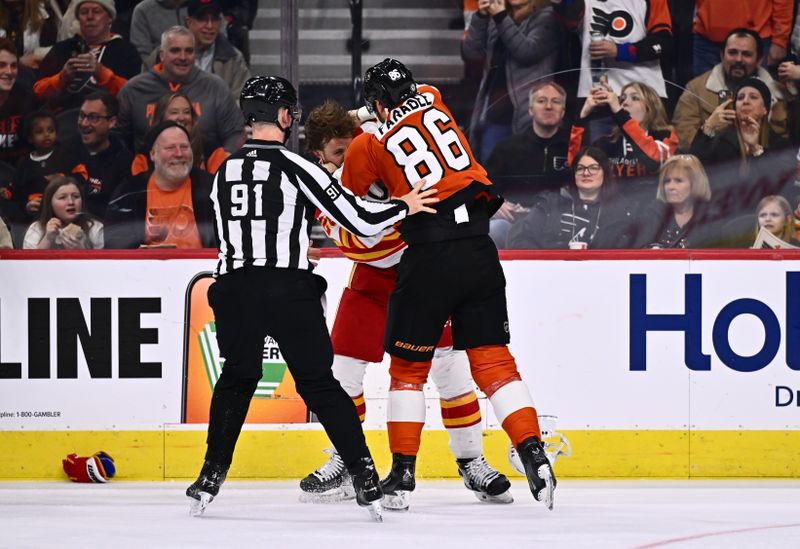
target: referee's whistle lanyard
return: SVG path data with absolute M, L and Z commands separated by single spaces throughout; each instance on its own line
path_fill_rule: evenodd
M 582 229 L 576 235 L 576 226 L 575 222 L 576 216 L 574 199 L 571 205 L 571 210 L 573 222 L 572 229 L 572 236 L 569 242 L 574 242 L 578 241 L 582 242 L 584 241 L 588 244 L 592 243 L 599 229 L 600 220 L 602 212 L 602 201 L 598 205 L 597 216 L 594 223 L 594 228 L 588 238 L 589 239 L 582 240 L 581 237 L 585 235 L 588 226 Z

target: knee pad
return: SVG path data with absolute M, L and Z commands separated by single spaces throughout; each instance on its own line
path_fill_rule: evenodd
M 437 388 L 440 398 L 448 399 L 474 392 L 474 383 L 471 376 L 469 361 L 465 352 L 447 348 L 437 348 L 431 365 L 430 376 Z
M 505 345 L 493 345 L 473 348 L 467 350 L 472 376 L 479 388 L 489 397 L 503 385 L 521 379 L 514 359 Z
M 338 354 L 334 356 L 332 369 L 333 375 L 339 382 L 344 390 L 351 398 L 363 394 L 363 382 L 368 362 Z
M 426 383 L 431 367 L 431 361 L 419 362 L 409 361 L 395 356 L 391 356 L 389 372 L 392 379 L 393 386 L 397 382 L 404 384 L 417 385 L 421 388 Z

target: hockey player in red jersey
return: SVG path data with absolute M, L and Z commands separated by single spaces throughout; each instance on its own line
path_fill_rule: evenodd
M 490 400 L 496 416 L 519 453 L 533 496 L 552 510 L 556 480 L 544 450 L 535 407 L 529 391 L 507 346 L 510 340 L 505 293 L 505 279 L 495 246 L 488 235 L 489 219 L 501 204 L 482 166 L 474 159 L 468 144 L 435 87 L 416 84 L 409 70 L 397 60 L 387 59 L 365 71 L 364 94 L 367 106 L 382 123 L 375 134 L 358 135 L 348 149 L 341 178 L 343 185 L 363 196 L 376 181 L 382 181 L 391 196 L 405 194 L 418 180 L 425 179 L 425 188 L 435 187 L 440 201 L 435 207 L 438 215 L 402 221 L 398 230 L 408 246 L 399 262 L 396 286 L 389 300 L 384 348 L 391 356 L 388 431 L 393 460 L 391 471 L 381 483 L 386 495 L 414 490 L 414 470 L 423 423 L 424 399 L 422 391 L 445 320 L 451 317 L 454 348 L 466 349 L 473 379 Z
M 396 267 L 406 246 L 396 229 L 388 229 L 372 238 L 357 237 L 325 216 L 320 216 L 319 221 L 327 234 L 354 264 L 348 284 L 341 297 L 331 335 L 334 351 L 333 374 L 354 402 L 363 423 L 366 412 L 363 384 L 368 363 L 380 363 L 384 356 L 383 339 L 388 299 L 395 285 Z M 452 337 L 448 321 L 434 354 L 430 375 L 438 389 L 443 423 L 450 437 L 450 447 L 456 459 L 458 470 L 467 488 L 473 491 L 479 500 L 496 503 L 509 503 L 513 501 L 508 480 L 488 464 L 482 454 L 482 419 L 465 352 L 452 350 Z M 305 124 L 306 146 L 330 171 L 339 168 L 356 127 L 355 119 L 334 102 L 329 101 L 311 112 Z M 351 483 L 347 478 L 347 470 L 334 448 L 327 462 L 300 482 L 305 499 L 337 499 L 353 497 Z M 408 509 L 408 495 L 401 494 L 383 502 L 385 507 L 397 510 Z M 388 198 L 385 188 L 374 184 L 367 194 L 374 199 Z M 425 423 L 425 407 L 408 419 Z M 372 121 L 361 126 L 365 131 L 378 126 Z

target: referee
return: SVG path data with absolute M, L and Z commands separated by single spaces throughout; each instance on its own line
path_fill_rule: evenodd
M 358 235 L 371 236 L 412 214 L 422 211 L 436 213 L 426 205 L 438 201 L 427 191 L 420 192 L 423 181 L 402 198 L 383 203 L 368 202 L 343 189 L 321 168 L 284 148 L 293 124 L 298 120 L 297 95 L 292 85 L 282 77 L 252 77 L 243 87 L 239 104 L 246 120 L 251 126 L 253 138 L 222 164 L 215 178 L 211 195 L 216 218 L 215 231 L 220 250 L 215 282 L 208 289 L 208 300 L 215 316 L 218 346 L 225 363 L 212 395 L 205 461 L 198 479 L 187 489 L 192 515 L 199 515 L 217 494 L 226 476 L 251 399 L 262 374 L 262 351 L 267 335 L 277 341 L 300 394 L 309 409 L 316 414 L 346 464 L 353 479 L 357 503 L 368 508 L 375 519 L 380 521 L 380 501 L 384 495 L 353 402 L 332 375 L 332 348 L 320 300 L 327 286 L 323 278 L 312 273 L 307 254 L 315 208 Z

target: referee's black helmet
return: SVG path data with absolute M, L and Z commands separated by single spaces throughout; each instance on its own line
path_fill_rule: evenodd
M 395 107 L 410 97 L 416 94 L 416 86 L 411 71 L 402 63 L 395 59 L 387 58 L 365 71 L 363 89 L 366 105 L 370 112 L 375 112 L 375 101 L 379 100 L 385 108 L 390 109 Z
M 292 118 L 295 122 L 299 121 L 300 113 L 297 103 L 297 94 L 291 83 L 286 79 L 275 76 L 257 76 L 247 80 L 242 89 L 240 96 L 240 107 L 247 123 L 258 122 L 266 122 L 278 124 L 278 112 L 281 107 L 287 108 Z

